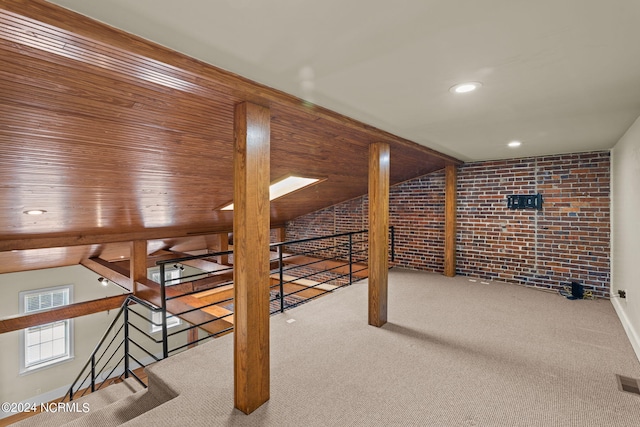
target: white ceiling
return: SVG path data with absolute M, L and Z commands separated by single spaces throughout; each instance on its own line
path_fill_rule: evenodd
M 102 0 L 52 0 L 58 4 L 248 78 L 302 98 L 465 161 L 505 158 L 607 149 L 612 147 L 640 114 L 640 1 L 634 0 L 356 0 Z M 474 93 L 454 96 L 448 88 L 463 81 L 481 81 L 484 87 Z M 520 149 L 507 149 L 506 144 L 515 138 L 524 142 Z

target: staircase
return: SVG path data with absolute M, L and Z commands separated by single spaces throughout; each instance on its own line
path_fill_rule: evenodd
M 36 427 L 71 426 L 86 426 L 90 427 L 103 426 L 115 426 L 123 424 L 154 408 L 159 406 L 174 398 L 177 395 L 152 373 L 148 371 L 149 388 L 144 388 L 135 380 L 131 378 L 82 397 L 72 402 L 50 404 L 52 411 L 44 412 L 14 424 L 16 426 Z
M 60 405 L 54 404 L 48 413 L 41 413 L 13 424 L 20 426 L 86 426 L 90 427 L 120 425 L 151 412 L 157 413 L 162 407 L 183 392 L 191 393 L 193 387 L 207 388 L 198 379 L 198 375 L 207 371 L 209 365 L 191 366 L 192 354 L 200 361 L 207 358 L 204 347 L 192 347 L 209 338 L 225 335 L 233 330 L 233 285 L 214 272 L 204 279 L 185 281 L 173 287 L 164 282 L 164 265 L 214 257 L 218 253 L 159 261 L 161 284 L 150 281 L 139 283 L 142 287 L 138 296 L 129 295 L 116 317 Z M 270 313 L 281 312 L 367 277 L 366 259 L 361 255 L 365 250 L 354 251 L 353 237 L 367 232 L 356 232 L 318 238 L 275 244 L 276 251 L 272 260 Z M 282 247 L 295 248 L 296 244 L 307 245 L 323 239 L 333 239 L 333 246 L 323 246 L 319 249 L 301 249 L 294 255 L 285 254 Z M 166 313 L 179 317 L 188 324 L 186 329 L 173 332 L 168 331 Z M 175 335 L 186 331 L 191 333 L 185 343 L 175 341 Z M 150 312 L 161 312 L 163 321 L 158 325 L 151 320 Z M 135 372 L 151 364 L 155 364 L 146 370 L 147 384 Z M 327 250 L 345 247 L 335 258 L 326 257 Z M 161 328 L 161 337 L 148 332 L 149 323 Z M 347 243 L 336 245 L 335 240 L 348 237 Z M 102 388 L 118 378 L 124 378 L 122 382 Z M 206 331 L 204 338 L 198 338 L 198 330 Z M 314 256 L 313 251 L 322 251 L 322 256 Z M 181 363 L 180 374 L 173 370 Z M 175 353 L 178 357 L 162 360 Z M 99 384 L 98 378 L 107 378 Z

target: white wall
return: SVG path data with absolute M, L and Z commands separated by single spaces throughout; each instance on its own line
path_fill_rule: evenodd
M 60 396 L 51 397 L 49 393 L 69 384 L 73 381 L 118 310 L 74 318 L 74 358 L 70 361 L 20 376 L 20 330 L 0 335 L 0 402 L 19 402 L 42 396 L 42 401 L 48 401 Z M 0 274 L 0 318 L 19 315 L 19 291 L 73 284 L 73 302 L 86 301 L 124 293 L 122 289 L 112 284 L 106 287 L 102 286 L 97 280 L 99 276 L 81 265 L 17 273 Z M 0 418 L 6 415 L 0 412 Z
M 612 293 L 612 302 L 625 328 L 637 355 L 640 360 L 640 278 L 638 273 L 640 266 L 640 117 L 612 149 L 612 206 L 611 210 L 612 226 Z M 617 298 L 618 290 L 627 290 L 627 299 Z

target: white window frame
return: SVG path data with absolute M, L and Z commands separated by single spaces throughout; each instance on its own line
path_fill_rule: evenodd
M 166 268 L 165 271 L 165 278 L 166 286 L 172 286 L 180 284 L 180 280 L 175 280 L 181 278 L 181 270 L 176 268 Z M 149 269 L 148 276 L 149 279 L 157 283 L 160 283 L 160 271 L 159 267 L 155 268 Z
M 20 332 L 20 374 L 26 374 L 56 365 L 74 359 L 73 324 L 72 319 L 66 319 L 25 329 Z M 46 311 L 50 309 L 65 306 L 73 302 L 73 285 L 59 286 L 19 292 L 19 297 L 20 313 L 25 315 Z M 52 328 L 56 324 L 64 326 L 65 349 L 63 354 L 44 360 L 33 362 L 27 362 L 28 351 L 27 347 L 28 343 L 28 336 L 31 331 L 39 330 L 41 332 L 47 328 Z M 56 306 L 40 308 L 33 310 L 27 310 L 26 301 L 29 296 L 38 295 L 55 292 L 61 290 L 65 290 L 67 294 L 65 303 Z
M 179 268 L 165 268 L 165 281 L 169 281 L 166 286 L 171 286 L 180 284 L 180 281 L 174 279 L 180 279 L 182 271 Z M 150 318 L 150 333 L 156 333 L 162 331 L 162 325 L 161 327 L 162 318 L 161 311 L 151 311 Z M 167 330 L 171 328 L 176 327 L 182 324 L 182 322 L 180 318 L 167 313 L 166 318 L 167 326 Z M 160 283 L 160 267 L 149 269 L 148 274 L 149 279 L 157 283 Z
M 162 331 L 162 311 L 161 310 L 157 311 L 151 311 L 151 315 L 150 319 L 152 323 L 150 325 L 150 333 L 156 333 Z M 179 326 L 182 322 L 180 318 L 171 314 L 167 312 L 166 315 L 167 331 L 171 328 Z

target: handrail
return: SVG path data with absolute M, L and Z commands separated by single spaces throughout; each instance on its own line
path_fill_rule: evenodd
M 131 344 L 155 361 L 168 357 L 170 354 L 233 330 L 233 325 L 214 332 L 213 330 L 200 339 L 196 333 L 196 338 L 169 350 L 169 338 L 186 331 L 197 330 L 205 325 L 234 315 L 232 306 L 228 314 L 198 323 L 169 334 L 167 324 L 167 315 L 180 316 L 200 310 L 205 307 L 224 304 L 233 305 L 234 301 L 233 297 L 178 312 L 167 312 L 167 303 L 173 300 L 203 292 L 194 290 L 168 296 L 166 289 L 169 282 L 181 282 L 194 277 L 233 270 L 233 266 L 223 269 L 169 280 L 165 276 L 167 265 L 181 263 L 187 261 L 233 254 L 233 250 L 213 253 L 178 257 L 174 259 L 155 261 L 160 268 L 160 306 L 155 305 L 132 294 L 128 295 L 65 396 L 73 400 L 75 387 L 82 388 L 89 377 L 92 393 L 96 388 L 96 378 L 103 374 L 106 370 L 111 369 L 106 378 L 97 388 L 101 388 L 119 367 L 119 363 L 124 362 L 124 372 L 119 376 L 127 378 L 131 375 L 141 384 L 145 385 L 130 367 L 130 359 L 139 366 L 144 366 L 130 351 Z M 277 258 L 269 262 L 277 262 L 277 267 L 278 283 L 269 286 L 270 292 L 277 290 L 274 298 L 272 293 L 269 299 L 271 314 L 283 311 L 353 283 L 355 274 L 367 269 L 366 265 L 354 271 L 354 263 L 366 263 L 366 250 L 357 245 L 367 244 L 367 239 L 353 239 L 357 235 L 364 235 L 368 230 L 360 230 L 269 244 L 270 249 L 276 248 Z M 139 318 L 161 329 L 161 339 L 156 339 L 131 322 L 130 311 Z M 149 342 L 162 345 L 162 355 L 157 357 L 129 335 L 132 331 Z M 162 317 L 159 324 L 130 307 L 138 304 L 151 312 L 162 312 Z M 306 243 L 335 239 L 348 237 L 347 242 L 340 242 L 320 247 L 304 247 Z M 291 258 L 298 256 L 305 256 L 315 253 L 322 254 L 319 259 L 299 264 L 292 263 Z M 97 370 L 98 366 L 123 329 L 124 336 L 106 362 Z M 395 259 L 395 227 L 390 227 L 391 261 Z M 296 270 L 305 269 L 292 280 L 284 280 L 284 273 Z M 118 363 L 112 368 L 108 365 L 122 347 L 124 354 Z M 314 293 L 287 301 L 286 297 L 302 294 L 305 290 L 314 290 Z M 105 342 L 123 318 L 122 324 L 106 347 Z M 316 276 L 322 277 L 317 281 L 312 279 L 310 284 L 301 285 L 297 282 Z M 334 261 L 328 267 L 318 268 L 312 266 L 328 261 Z M 213 289 L 233 284 L 232 280 L 216 284 Z M 288 247 L 287 252 L 297 246 L 301 248 L 285 256 L 284 247 Z M 285 285 L 305 286 L 301 289 L 288 287 L 288 294 Z M 272 303 L 279 301 L 279 307 L 274 310 Z M 332 282 L 334 287 L 321 287 Z M 348 272 L 340 270 L 348 266 Z M 89 367 L 92 367 L 83 378 Z
M 74 389 L 89 367 L 91 365 L 91 370 L 80 383 L 81 387 L 90 376 L 91 378 L 91 388 L 94 392 L 96 379 L 103 371 L 96 372 L 96 368 L 121 331 L 125 326 L 125 337 L 103 366 L 106 367 L 113 357 L 124 344 L 125 350 L 125 365 L 128 365 L 128 333 L 127 329 L 128 321 L 129 305 L 133 303 L 141 305 L 151 311 L 156 312 L 160 310 L 158 307 L 130 293 L 123 302 L 114 318 L 101 338 L 88 359 L 73 382 L 65 396 L 72 400 L 74 395 Z M 110 342 L 104 347 L 104 351 L 98 357 L 98 354 L 120 320 L 124 313 L 125 321 L 114 335 Z M 128 377 L 127 370 L 129 366 L 125 366 L 125 377 Z M 107 375 L 108 379 L 117 366 Z M 130 325 L 136 328 L 135 325 Z
M 125 299 L 114 319 L 104 334 L 99 342 L 96 346 L 90 357 L 85 364 L 76 378 L 72 383 L 69 393 L 70 393 L 73 387 L 77 382 L 85 371 L 86 369 L 92 361 L 96 354 L 99 349 L 106 339 L 106 338 L 113 329 L 119 318 L 121 316 L 128 299 Z M 71 397 L 72 399 L 72 392 Z

